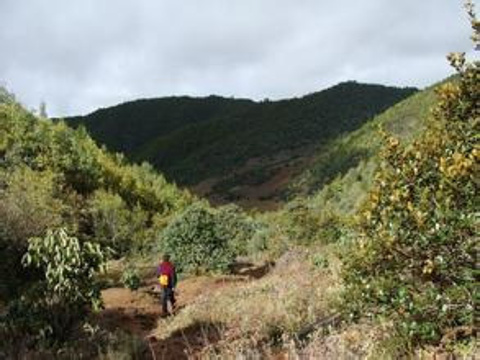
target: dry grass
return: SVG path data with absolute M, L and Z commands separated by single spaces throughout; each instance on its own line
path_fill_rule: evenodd
M 291 339 L 295 339 L 306 329 L 320 320 L 331 315 L 331 302 L 335 297 L 340 287 L 338 272 L 339 264 L 327 247 L 315 251 L 311 250 L 295 250 L 289 252 L 277 262 L 277 266 L 267 275 L 259 280 L 244 282 L 211 293 L 207 292 L 173 318 L 160 320 L 154 334 L 159 341 L 164 341 L 176 334 L 197 324 L 214 324 L 221 334 L 220 338 L 202 351 L 211 354 L 220 352 L 223 356 L 244 353 L 254 348 L 261 348 L 273 356 L 273 348 L 280 347 Z M 320 250 L 330 260 L 328 266 L 319 268 L 314 260 Z
M 326 335 L 320 330 L 312 335 L 307 346 L 300 350 L 290 350 L 296 355 L 292 358 L 311 359 L 390 359 L 391 357 L 387 351 L 383 351 L 379 349 L 379 345 L 386 340 L 391 332 L 391 327 L 386 324 L 381 326 L 368 323 L 362 323 L 360 324 L 354 324 Z

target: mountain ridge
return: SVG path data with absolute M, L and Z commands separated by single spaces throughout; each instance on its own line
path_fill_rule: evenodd
M 86 116 L 65 118 L 72 127 L 85 126 L 93 138 L 111 150 L 123 152 L 131 159 L 137 162 L 148 161 L 165 174 L 168 179 L 184 186 L 192 187 L 212 178 L 230 177 L 236 170 L 244 167 L 250 159 L 258 159 L 267 166 L 255 167 L 252 181 L 257 184 L 262 179 L 267 181 L 276 175 L 267 169 L 279 152 L 285 155 L 287 163 L 299 156 L 303 148 L 310 152 L 313 147 L 323 144 L 343 133 L 352 131 L 391 106 L 418 91 L 414 88 L 398 88 L 374 84 L 365 84 L 350 80 L 321 91 L 290 99 L 256 101 L 245 99 L 232 99 L 214 95 L 199 98 L 186 96 L 149 99 L 141 99 L 98 110 Z

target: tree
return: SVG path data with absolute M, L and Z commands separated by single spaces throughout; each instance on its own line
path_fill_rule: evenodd
M 437 343 L 449 333 L 473 334 L 475 303 L 479 291 L 475 286 L 476 260 L 476 248 L 478 244 L 478 205 L 480 145 L 478 140 L 480 111 L 480 65 L 479 61 L 467 62 L 463 53 L 447 56 L 459 76 L 438 89 L 438 100 L 429 129 L 422 138 L 409 147 L 403 147 L 396 138 L 387 136 L 387 145 L 382 155 L 383 164 L 376 178 L 374 187 L 360 217 L 359 237 L 345 258 L 344 276 L 348 301 L 347 307 L 352 315 L 377 315 L 393 319 L 398 332 L 410 340 L 412 344 Z M 467 6 L 474 32 L 473 41 L 478 47 L 480 27 L 470 2 Z
M 69 235 L 65 229 L 61 228 L 53 230 L 48 230 L 45 237 L 30 238 L 28 249 L 23 259 L 24 266 L 35 269 L 38 275 L 38 281 L 30 286 L 25 295 L 18 301 L 13 303 L 8 314 L 11 321 L 10 325 L 14 328 L 23 326 L 22 333 L 54 340 L 65 340 L 74 326 L 82 323 L 90 309 L 96 310 L 100 308 L 101 302 L 100 288 L 96 282 L 96 274 L 105 269 L 106 257 L 99 245 L 88 242 L 80 243 L 78 239 Z
M 90 199 L 89 204 L 89 212 L 96 242 L 109 247 L 115 250 L 116 254 L 121 256 L 130 250 L 135 249 L 135 245 L 140 245 L 140 237 L 145 236 L 144 231 L 147 227 L 147 213 L 137 206 L 130 210 L 123 200 L 118 194 L 97 190 Z
M 202 203 L 196 203 L 190 207 L 183 213 L 168 225 L 161 235 L 161 250 L 170 254 L 177 265 L 179 270 L 188 272 L 195 271 L 225 271 L 235 258 L 234 252 L 230 243 L 231 239 L 224 230 L 218 216 Z

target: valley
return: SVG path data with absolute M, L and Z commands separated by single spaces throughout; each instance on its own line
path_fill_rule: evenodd
M 422 36 L 413 35 L 415 12 L 409 13 L 408 31 L 402 31 L 381 7 L 360 6 L 378 17 L 367 25 L 388 22 L 367 41 L 341 57 L 341 41 L 325 42 L 337 29 L 337 16 L 331 34 L 315 30 L 324 23 L 303 27 L 309 6 L 297 4 L 287 10 L 301 9 L 300 15 L 287 11 L 279 26 L 264 33 L 241 22 L 242 33 L 231 37 L 202 33 L 220 24 L 199 24 L 207 12 L 193 11 L 190 46 L 182 47 L 183 31 L 134 33 L 136 28 L 155 29 L 168 18 L 143 27 L 150 11 L 140 2 L 128 11 L 118 2 L 122 40 L 106 50 L 88 42 L 88 61 L 102 63 L 91 78 L 68 60 L 78 47 L 86 50 L 85 43 L 73 40 L 60 58 L 65 71 L 55 82 L 57 109 L 99 108 L 85 115 L 49 118 L 45 102 L 33 110 L 2 84 L 0 90 L 0 359 L 95 359 L 102 360 L 153 359 L 472 359 L 480 357 L 477 322 L 480 147 L 480 63 L 474 51 L 447 54 L 450 72 L 438 72 L 431 55 L 442 49 L 428 35 L 443 22 L 441 16 L 433 20 L 421 12 Z M 318 91 L 289 98 L 253 100 L 237 96 L 159 96 L 163 94 L 208 94 L 207 89 L 223 89 L 223 94 L 257 94 L 271 85 L 272 94 L 299 94 L 292 89 L 311 88 L 318 74 L 342 82 Z M 29 88 L 19 95 L 31 102 L 33 92 L 52 88 L 27 67 L 19 67 L 22 81 L 28 78 Z M 464 2 L 475 50 L 480 47 L 480 24 L 472 1 Z M 341 78 L 380 79 L 386 84 L 420 84 L 413 78 L 438 79 L 420 88 L 341 80 Z M 319 48 L 325 63 L 314 70 L 294 63 L 308 60 Z M 192 87 L 195 71 L 181 53 L 185 51 L 201 65 L 200 87 Z M 27 19 L 38 26 L 21 33 L 39 33 L 53 25 L 36 15 Z M 31 58 L 36 62 L 57 59 L 42 48 Z M 345 26 L 365 19 L 341 13 L 336 14 Z M 119 35 L 113 27 L 108 34 L 96 33 L 97 40 L 110 42 Z M 149 69 L 150 58 L 142 50 L 164 46 Z M 87 32 L 98 5 L 79 22 Z M 289 56 L 278 75 L 274 70 L 286 46 Z M 269 43 L 251 52 L 243 46 L 261 41 L 264 34 Z M 272 10 L 272 19 L 248 17 L 248 25 L 277 20 Z M 102 28 L 115 18 L 109 8 L 101 22 Z M 298 33 L 283 22 L 301 20 Z M 131 88 L 120 80 L 131 63 L 129 75 Z M 227 84 L 235 78 L 242 86 L 226 91 Z M 294 87 L 284 87 L 295 69 Z M 115 106 L 106 106 L 108 99 L 123 99 Z M 392 48 L 389 37 L 398 38 L 402 40 Z M 19 80 L 11 66 L 4 72 Z M 72 76 L 78 89 L 66 86 Z M 162 86 L 175 86 L 176 91 L 166 92 Z M 318 42 L 305 41 L 312 32 Z M 55 25 L 66 31 L 66 20 Z M 236 24 L 221 24 L 225 32 Z M 385 46 L 374 46 L 377 36 Z M 131 100 L 153 92 L 153 97 Z M 432 41 L 415 43 L 416 37 Z M 22 56 L 11 63 L 22 64 Z

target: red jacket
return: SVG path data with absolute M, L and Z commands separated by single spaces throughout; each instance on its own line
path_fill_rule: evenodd
M 175 266 L 170 262 L 163 262 L 158 266 L 157 271 L 157 275 L 158 277 L 162 275 L 167 275 L 169 279 L 169 283 L 168 287 L 173 288 L 176 286 L 177 279 L 176 275 Z

